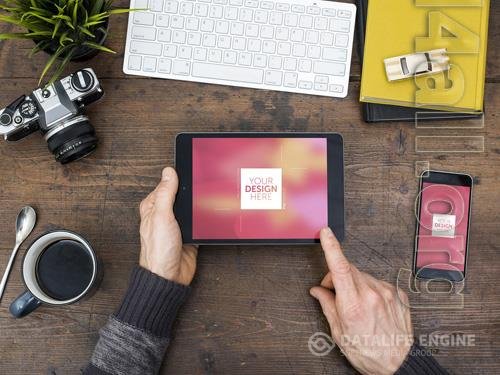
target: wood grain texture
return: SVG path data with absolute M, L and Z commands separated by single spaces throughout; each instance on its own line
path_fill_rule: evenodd
M 452 135 L 485 136 L 485 152 L 470 154 L 415 153 L 415 138 L 422 135 L 449 135 L 447 130 L 418 129 L 406 123 L 368 125 L 362 121 L 358 99 L 360 66 L 354 58 L 349 97 L 343 100 L 184 82 L 125 77 L 121 70 L 127 16 L 116 17 L 111 24 L 110 46 L 118 51 L 117 55 L 100 55 L 89 63 L 100 77 L 107 96 L 87 111 L 97 130 L 100 142 L 97 152 L 83 160 L 64 167 L 55 163 L 42 138 L 35 134 L 17 144 L 0 143 L 0 269 L 4 268 L 14 241 L 14 220 L 20 208 L 27 203 L 36 207 L 40 219 L 31 238 L 51 228 L 61 227 L 81 233 L 92 243 L 103 262 L 105 273 L 101 287 L 92 298 L 64 308 L 43 308 L 21 320 L 15 320 L 8 314 L 8 304 L 23 290 L 19 256 L 0 307 L 0 374 L 76 374 L 88 362 L 100 328 L 120 301 L 130 270 L 139 258 L 138 205 L 158 181 L 162 167 L 173 164 L 174 135 L 182 131 L 332 131 L 342 133 L 345 143 L 346 254 L 359 268 L 395 284 L 399 268 L 410 268 L 415 220 L 413 210 L 417 189 L 415 161 L 429 161 L 432 168 L 468 172 L 475 178 L 468 275 L 464 308 L 451 311 L 415 308 L 412 312 L 416 334 L 461 333 L 477 335 L 474 347 L 439 347 L 435 357 L 454 374 L 498 374 L 500 351 L 500 265 L 499 260 L 500 136 L 498 121 L 500 102 L 500 8 L 494 4 L 491 9 L 486 107 L 483 129 L 454 129 Z M 317 303 L 308 295 L 308 288 L 318 283 L 327 269 L 319 247 L 211 247 L 200 249 L 199 267 L 190 299 L 180 313 L 173 341 L 161 374 L 350 374 L 355 372 L 337 350 L 327 357 L 313 357 L 307 347 L 308 338 L 315 332 L 328 330 Z M 29 42 L 0 42 L 0 106 L 35 87 L 45 56 L 26 59 Z M 70 71 L 85 65 L 73 64 Z

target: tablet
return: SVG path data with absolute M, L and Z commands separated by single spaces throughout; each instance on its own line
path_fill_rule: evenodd
M 339 134 L 322 133 L 183 133 L 177 136 L 175 156 L 176 169 L 179 176 L 179 188 L 174 209 L 185 243 L 206 244 L 305 244 L 319 243 L 319 229 L 330 225 L 339 240 L 344 239 L 344 209 L 343 140 Z

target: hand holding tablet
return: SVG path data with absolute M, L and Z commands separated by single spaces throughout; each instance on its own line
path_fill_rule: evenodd
M 211 244 L 298 243 L 303 244 L 319 242 L 319 232 L 322 227 L 331 226 L 340 240 L 344 235 L 343 170 L 343 143 L 340 135 L 323 133 L 314 134 L 308 133 L 185 133 L 177 135 L 176 144 L 176 168 L 179 175 L 180 186 L 175 209 L 185 243 Z

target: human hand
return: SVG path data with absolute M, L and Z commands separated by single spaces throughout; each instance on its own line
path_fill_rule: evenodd
M 313 287 L 310 291 L 311 295 L 319 301 L 329 324 L 332 337 L 354 368 L 363 374 L 377 375 L 384 374 L 392 374 L 397 371 L 405 359 L 413 343 L 413 331 L 407 296 L 403 291 L 398 292 L 395 287 L 384 281 L 380 281 L 369 275 L 360 271 L 345 258 L 339 243 L 330 228 L 324 228 L 321 232 L 321 244 L 324 251 L 329 271 L 322 281 L 320 286 Z
M 179 226 L 174 215 L 173 208 L 178 187 L 178 178 L 176 172 L 173 168 L 167 167 L 162 172 L 162 177 L 160 182 L 157 186 L 140 204 L 140 214 L 141 218 L 140 233 L 141 242 L 140 265 L 163 278 L 185 285 L 189 285 L 193 279 L 196 268 L 197 247 L 190 245 L 183 245 Z

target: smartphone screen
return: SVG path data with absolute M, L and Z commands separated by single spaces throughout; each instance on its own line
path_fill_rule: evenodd
M 472 177 L 468 175 L 433 171 L 425 171 L 421 177 L 417 209 L 417 218 L 414 263 L 414 273 L 418 278 L 433 279 L 446 279 L 452 281 L 461 281 L 465 277 L 470 219 L 472 184 Z

